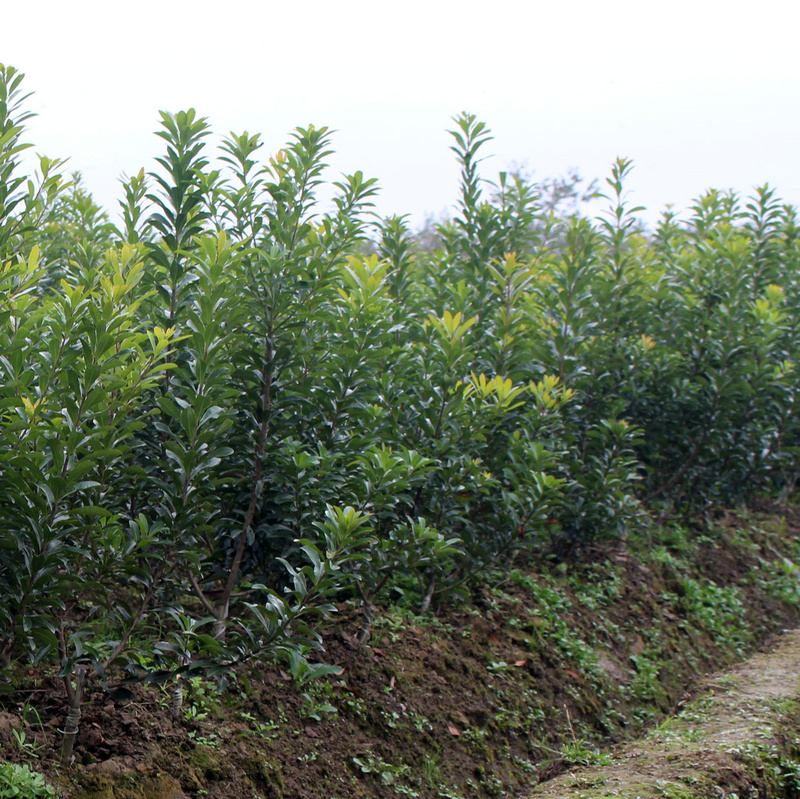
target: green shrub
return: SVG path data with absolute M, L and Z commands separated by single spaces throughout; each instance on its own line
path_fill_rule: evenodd
M 399 594 L 424 612 L 497 567 L 511 571 L 516 556 L 573 558 L 597 544 L 624 543 L 652 508 L 690 512 L 791 486 L 800 444 L 796 368 L 800 347 L 800 250 L 796 215 L 765 186 L 747 200 L 714 190 L 697 200 L 686 223 L 669 214 L 649 233 L 623 198 L 631 163 L 619 158 L 605 184 L 606 210 L 597 218 L 554 212 L 553 186 L 502 173 L 490 184 L 478 171 L 490 131 L 471 114 L 458 116 L 451 134 L 462 177 L 455 217 L 436 230 L 437 247 L 421 247 L 402 218 L 374 219 L 375 181 L 357 172 L 334 183 L 328 212 L 316 203 L 332 139 L 326 127 L 297 128 L 284 148 L 262 163 L 258 134 L 230 134 L 215 154 L 207 147 L 211 128 L 194 110 L 161 114 L 162 157 L 124 183 L 119 230 L 59 163 L 41 157 L 37 177 L 24 174 L 21 156 L 26 119 L 19 72 L 2 66 L 0 79 L 0 494 L 8 499 L 0 510 L 0 660 L 54 661 L 76 712 L 84 679 L 105 681 L 112 666 L 126 667 L 132 678 L 179 681 L 202 674 L 228 679 L 237 663 L 259 657 L 305 658 L 320 641 L 314 626 L 340 591 L 361 601 L 364 642 L 381 601 Z M 737 612 L 735 597 L 698 587 L 692 611 L 725 619 Z

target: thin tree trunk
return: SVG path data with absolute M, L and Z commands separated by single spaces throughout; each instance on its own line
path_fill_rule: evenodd
M 68 766 L 71 762 L 74 745 L 79 729 L 82 712 L 81 707 L 82 699 L 88 668 L 84 665 L 77 665 L 74 670 L 75 684 L 73 688 L 70 676 L 64 677 L 70 702 L 63 735 L 61 760 L 62 766 Z
M 375 610 L 375 606 L 370 601 L 364 601 L 362 608 L 362 614 L 363 620 L 362 625 L 358 639 L 359 646 L 365 646 L 370 637 Z
M 263 475 L 263 462 L 269 429 L 269 415 L 272 405 L 272 363 L 274 356 L 272 345 L 272 330 L 270 330 L 265 345 L 264 367 L 262 373 L 264 384 L 261 407 L 261 421 L 255 455 L 255 469 L 252 480 L 249 504 L 225 586 L 218 602 L 215 614 L 216 620 L 213 626 L 213 634 L 216 639 L 222 641 L 225 637 L 230 603 L 238 578 L 247 545 L 248 534 L 252 526 L 258 504 L 261 482 Z
M 183 702 L 183 692 L 181 680 L 181 675 L 178 675 L 176 685 L 172 690 L 171 713 L 174 720 L 179 720 Z
M 419 613 L 422 615 L 426 614 L 429 610 L 436 586 L 436 577 L 435 572 L 431 572 L 427 588 L 421 604 Z

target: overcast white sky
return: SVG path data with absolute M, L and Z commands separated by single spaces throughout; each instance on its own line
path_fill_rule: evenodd
M 0 61 L 25 71 L 30 108 L 39 114 L 29 125 L 29 139 L 47 156 L 68 156 L 100 203 L 115 208 L 119 176 L 154 167 L 152 158 L 161 152 L 157 110 L 177 111 L 192 106 L 210 120 L 218 138 L 230 131 L 261 132 L 268 154 L 280 148 L 294 127 L 311 123 L 336 129 L 329 178 L 359 169 L 380 182 L 379 213 L 411 213 L 415 222 L 450 209 L 457 198 L 458 171 L 448 147 L 451 117 L 466 109 L 488 123 L 495 138 L 485 150 L 484 177 L 521 164 L 539 178 L 558 176 L 575 166 L 585 178 L 605 177 L 616 155 L 633 158 L 636 168 L 629 185 L 633 202 L 649 207 L 652 219 L 668 202 L 682 208 L 709 186 L 743 191 L 769 181 L 787 202 L 800 206 L 800 4 L 791 0 L 674 0 L 670 3 L 620 0 L 496 0 L 492 2 L 417 0 L 394 3 L 377 0 L 186 1 L 42 0 L 35 3 L 4 3 L 0 43 Z

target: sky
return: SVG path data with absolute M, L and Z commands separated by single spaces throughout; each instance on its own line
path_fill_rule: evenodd
M 647 207 L 645 217 L 653 222 L 668 203 L 679 211 L 708 188 L 732 189 L 746 196 L 757 186 L 768 182 L 786 202 L 800 207 L 800 4 L 787 1 L 645 0 L 496 0 L 485 2 L 440 0 L 370 1 L 139 0 L 135 3 L 42 0 L 4 7 L 0 41 L 0 61 L 25 73 L 29 108 L 38 115 L 29 122 L 27 140 L 49 157 L 68 157 L 98 202 L 116 214 L 120 177 L 153 168 L 162 143 L 155 135 L 161 110 L 174 112 L 193 107 L 212 124 L 211 152 L 228 132 L 260 132 L 266 156 L 278 151 L 296 126 L 326 125 L 335 131 L 328 180 L 360 170 L 382 187 L 375 206 L 381 215 L 410 213 L 412 223 L 452 213 L 458 197 L 458 167 L 449 148 L 454 116 L 465 110 L 486 122 L 495 138 L 483 149 L 482 177 L 496 180 L 498 172 L 522 168 L 535 179 L 553 178 L 575 168 L 585 179 L 605 178 L 618 155 L 632 159 L 635 167 L 627 186 L 631 203 Z

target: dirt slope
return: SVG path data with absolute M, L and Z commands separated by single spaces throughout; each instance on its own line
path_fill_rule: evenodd
M 213 684 L 199 680 L 184 686 L 184 707 L 176 719 L 170 714 L 170 686 L 134 685 L 127 700 L 92 682 L 87 691 L 73 764 L 62 769 L 57 760 L 67 703 L 55 670 L 16 664 L 0 677 L 0 760 L 29 764 L 70 799 L 388 799 L 399 796 L 421 799 L 505 799 L 559 795 L 577 776 L 587 796 L 613 796 L 627 771 L 646 772 L 662 756 L 648 796 L 692 796 L 687 791 L 705 788 L 703 773 L 715 773 L 716 785 L 738 785 L 758 768 L 727 754 L 733 729 L 750 733 L 748 713 L 769 727 L 769 737 L 757 740 L 775 752 L 751 752 L 767 763 L 761 774 L 784 780 L 791 738 L 767 711 L 795 688 L 765 682 L 770 671 L 759 660 L 717 680 L 707 728 L 696 730 L 686 711 L 664 723 L 691 685 L 704 685 L 705 675 L 744 660 L 781 629 L 800 627 L 800 582 L 781 569 L 781 555 L 800 563 L 800 516 L 790 507 L 756 516 L 723 515 L 710 527 L 653 529 L 640 544 L 582 553 L 580 562 L 559 565 L 542 557 L 518 562 L 511 572 L 494 574 L 468 598 L 420 618 L 401 608 L 384 608 L 366 648 L 355 643 L 362 616 L 354 602 L 343 601 L 335 618 L 323 631 L 325 651 L 318 656 L 341 669 L 337 675 L 300 685 L 287 665 L 264 663 L 237 672 L 228 691 L 218 695 Z M 574 764 L 602 759 L 598 750 L 639 738 L 656 724 L 657 736 L 632 748 L 612 750 L 618 771 L 582 773 Z M 786 653 L 785 680 L 800 672 L 795 636 L 779 637 Z M 709 687 L 691 708 L 699 716 Z M 752 795 L 733 786 L 726 797 Z M 683 756 L 668 759 L 690 743 Z

